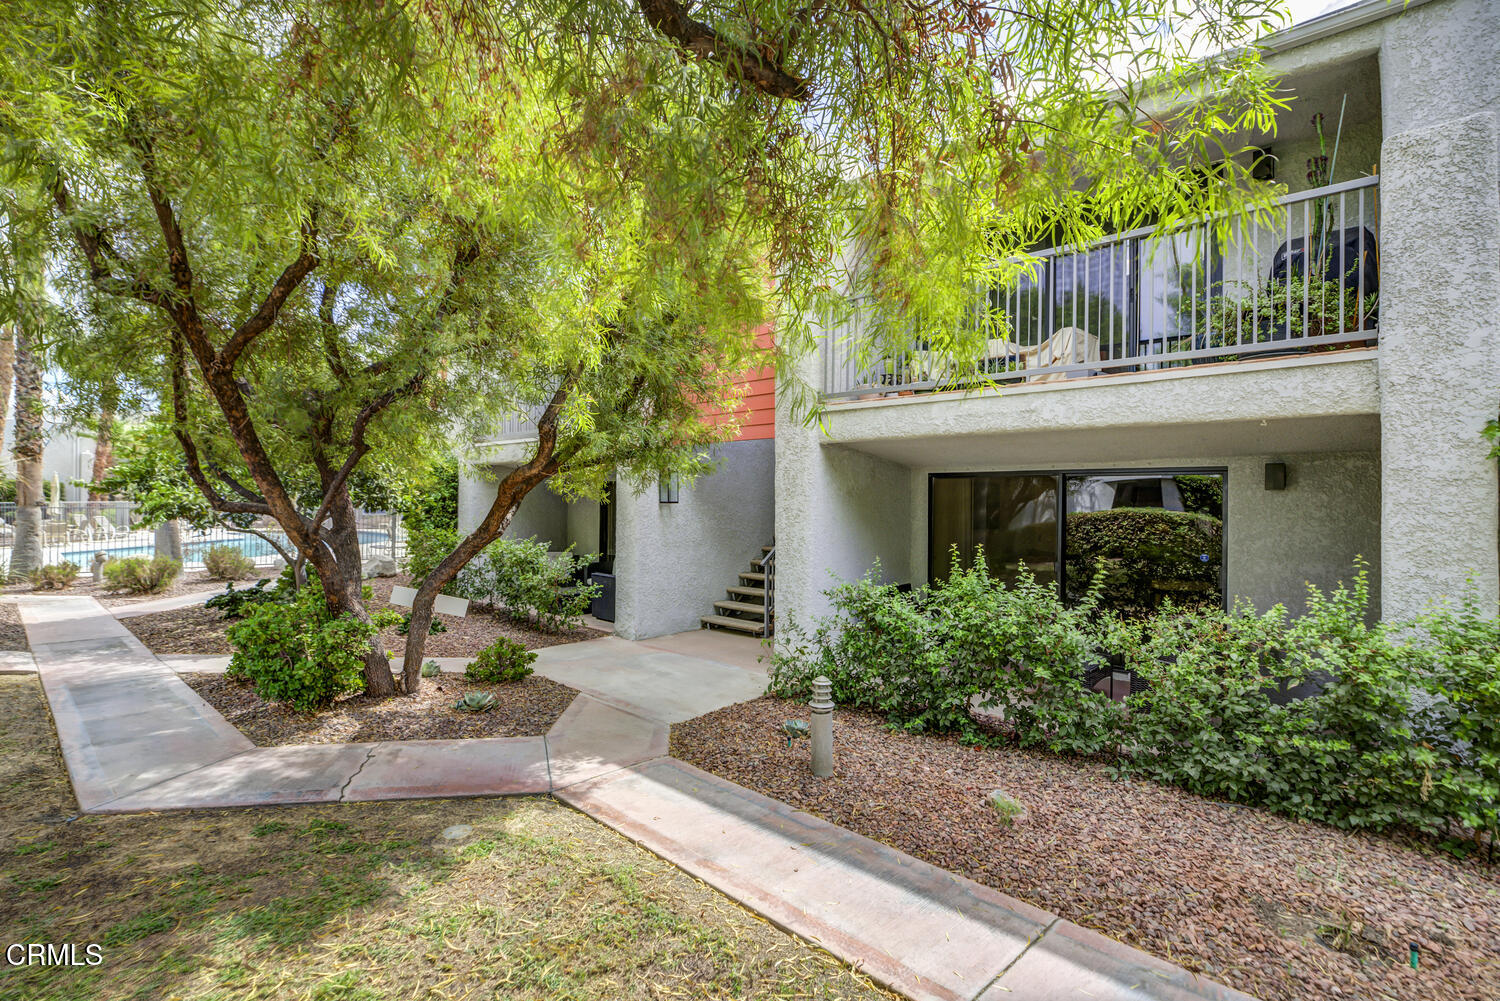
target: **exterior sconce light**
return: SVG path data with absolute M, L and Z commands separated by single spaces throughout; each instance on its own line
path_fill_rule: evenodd
M 1269 491 L 1278 491 L 1286 489 L 1288 481 L 1288 476 L 1286 462 L 1271 462 L 1265 464 L 1265 489 Z
M 1276 173 L 1277 159 L 1270 146 L 1255 149 L 1250 171 L 1252 179 L 1259 181 L 1269 181 L 1274 180 Z
M 679 503 L 680 493 L 680 479 L 674 474 L 662 478 L 659 483 L 659 502 L 663 504 L 674 504 Z

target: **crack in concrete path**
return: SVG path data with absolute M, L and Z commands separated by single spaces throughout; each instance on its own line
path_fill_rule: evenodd
M 1034 937 L 1029 939 L 1025 945 L 999 972 L 974 995 L 973 1001 L 977 1001 L 981 998 L 993 987 L 1036 945 L 1042 941 L 1062 918 L 1055 917 Z
M 343 784 L 340 789 L 338 798 L 340 802 L 346 802 L 345 796 L 350 785 L 359 775 L 372 758 L 379 748 L 378 743 L 370 747 L 364 759 L 359 766 L 349 777 Z

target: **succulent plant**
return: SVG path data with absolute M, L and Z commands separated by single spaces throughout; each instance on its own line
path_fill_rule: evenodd
M 429 660 L 423 664 L 421 671 L 421 676 L 425 678 L 431 678 L 440 676 L 442 672 L 440 667 L 435 660 Z
M 497 703 L 495 696 L 487 692 L 471 692 L 464 695 L 461 699 L 454 703 L 454 708 L 461 711 L 476 712 L 486 711 L 493 708 Z
M 810 727 L 808 722 L 801 720 L 787 720 L 781 725 L 780 729 L 786 737 L 788 748 L 794 738 L 807 738 L 810 733 Z

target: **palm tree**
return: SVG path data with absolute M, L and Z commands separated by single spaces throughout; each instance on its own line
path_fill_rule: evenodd
M 15 433 L 13 452 L 16 462 L 16 492 L 17 508 L 14 544 L 9 572 L 12 579 L 24 578 L 44 564 L 42 523 L 44 514 L 42 503 L 42 462 L 45 437 L 43 422 L 42 371 L 33 352 L 33 339 L 29 324 L 23 323 L 17 326 L 15 342 Z

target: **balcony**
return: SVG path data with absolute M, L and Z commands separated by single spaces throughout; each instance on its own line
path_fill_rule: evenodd
M 975 315 L 989 333 L 983 356 L 959 365 L 928 350 L 924 341 L 874 361 L 861 361 L 855 348 L 865 333 L 861 314 L 826 332 L 822 366 L 827 399 L 868 399 L 978 387 L 990 383 L 1050 383 L 1374 346 L 1378 322 L 1378 178 L 1372 176 L 1288 195 L 1252 221 L 1219 235 L 1208 223 L 1167 232 L 1149 227 L 1111 236 L 1082 249 L 1054 248 L 1034 253 L 1035 274 L 1012 288 L 991 287 L 976 290 Z

